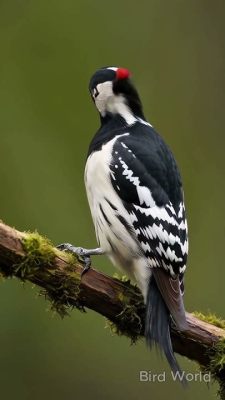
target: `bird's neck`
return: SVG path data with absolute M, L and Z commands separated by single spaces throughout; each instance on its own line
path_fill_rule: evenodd
M 138 121 L 138 119 L 134 119 L 132 124 L 129 125 L 125 119 L 119 114 L 113 115 L 113 116 L 108 114 L 104 117 L 105 118 L 101 117 L 101 126 L 98 131 L 97 131 L 90 144 L 88 155 L 89 155 L 94 151 L 100 150 L 103 144 L 105 144 L 116 136 L 119 135 L 126 133 L 133 124 Z
M 131 127 L 136 123 L 145 122 L 147 123 L 143 114 L 141 106 L 133 109 L 126 104 L 120 102 L 120 106 L 117 108 L 111 108 L 111 112 L 106 112 L 103 114 L 100 113 L 101 126 L 93 138 L 90 145 L 88 155 L 94 151 L 98 150 L 106 143 L 115 137 L 131 131 Z
M 139 121 L 141 119 L 145 120 L 145 118 L 141 109 L 140 112 L 134 112 L 125 104 L 121 104 L 117 111 L 115 112 L 106 112 L 104 116 L 100 114 L 101 127 L 102 126 L 103 127 L 107 126 L 110 130 L 111 127 L 120 129 L 119 128 L 127 126 L 128 127 Z

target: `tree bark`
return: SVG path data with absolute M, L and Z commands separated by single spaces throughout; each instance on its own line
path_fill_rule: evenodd
M 123 282 L 117 279 L 109 277 L 93 268 L 81 277 L 82 263 L 75 257 L 65 252 L 60 251 L 52 246 L 50 242 L 37 233 L 30 233 L 20 232 L 0 222 L 0 273 L 6 277 L 14 276 L 24 281 L 30 281 L 43 289 L 46 296 L 52 302 L 52 306 L 62 315 L 66 314 L 69 307 L 76 307 L 82 310 L 89 308 L 101 314 L 114 323 L 118 333 L 127 335 L 133 340 L 144 335 L 144 316 L 145 310 L 141 293 L 138 288 L 127 282 Z M 223 343 L 225 336 L 225 330 L 203 321 L 187 312 L 188 331 L 180 333 L 175 326 L 171 328 L 174 351 L 195 361 L 205 368 L 209 368 L 213 358 L 216 354 L 218 343 Z M 218 369 L 212 372 L 224 383 L 224 365 L 218 362 Z M 220 353 L 222 349 L 221 359 L 225 357 L 225 350 L 220 345 Z

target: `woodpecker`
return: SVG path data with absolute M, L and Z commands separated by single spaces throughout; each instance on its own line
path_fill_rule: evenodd
M 187 222 L 185 215 L 184 198 L 180 174 L 172 152 L 162 138 L 144 116 L 140 98 L 130 78 L 130 73 L 126 68 L 112 67 L 100 68 L 92 77 L 89 86 L 90 93 L 100 116 L 100 127 L 90 143 L 85 170 L 85 184 L 99 248 L 90 250 L 75 247 L 70 244 L 64 244 L 59 247 L 76 253 L 84 257 L 86 265 L 85 272 L 90 266 L 90 254 L 106 254 L 114 265 L 136 281 L 143 295 L 146 306 L 145 334 L 147 345 L 151 348 L 154 344 L 163 351 L 173 372 L 181 372 L 173 351 L 170 334 L 171 323 L 175 324 L 180 331 L 188 330 L 183 301 L 184 286 L 183 278 L 187 260 L 188 248 Z

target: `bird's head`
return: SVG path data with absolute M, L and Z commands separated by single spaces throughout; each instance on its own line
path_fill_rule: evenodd
M 138 94 L 130 79 L 130 71 L 124 68 L 114 67 L 105 67 L 96 71 L 90 80 L 89 89 L 94 102 L 100 114 L 102 120 L 111 118 L 118 114 L 126 120 L 126 122 L 130 121 L 134 120 L 134 116 L 144 118 L 142 109 L 142 105 Z

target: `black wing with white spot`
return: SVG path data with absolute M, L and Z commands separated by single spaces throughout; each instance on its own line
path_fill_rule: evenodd
M 183 195 L 180 176 L 174 159 L 171 152 L 159 136 L 153 131 L 142 132 L 141 136 L 136 135 L 135 132 L 128 135 L 119 137 L 114 144 L 111 163 L 110 162 L 111 179 L 114 189 L 123 201 L 125 206 L 129 213 L 131 222 L 134 228 L 138 240 L 145 255 L 148 259 L 151 266 L 163 267 L 174 278 L 179 274 L 182 283 L 182 276 L 185 269 L 188 249 L 187 232 L 187 226 L 183 199 Z

